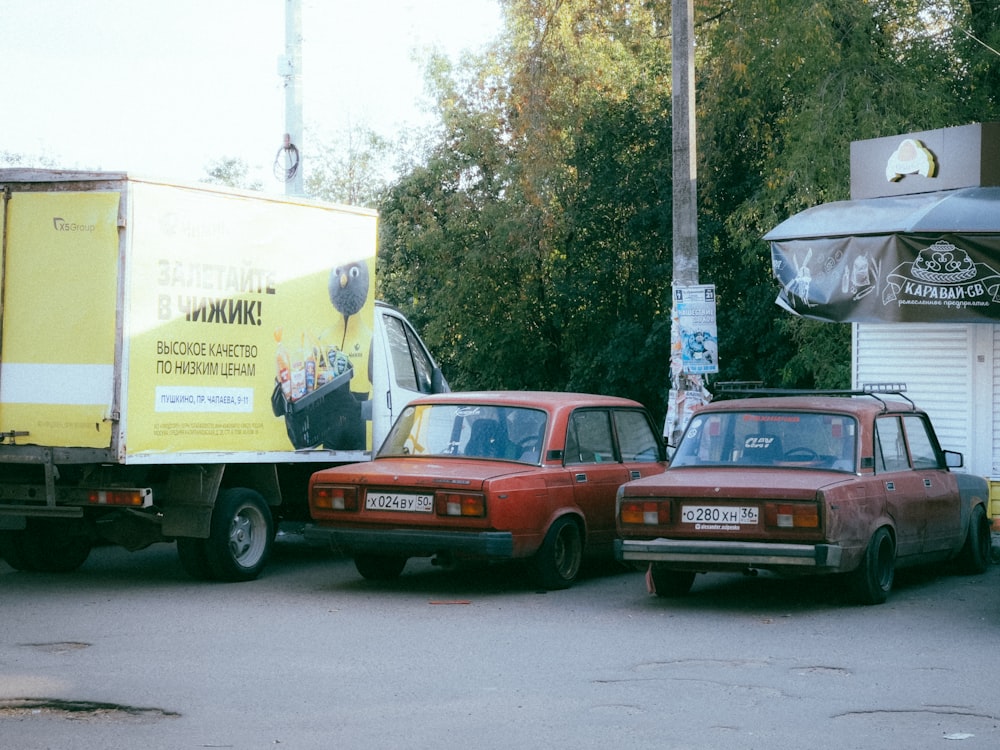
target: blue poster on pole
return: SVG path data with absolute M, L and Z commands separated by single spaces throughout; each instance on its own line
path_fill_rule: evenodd
M 694 286 L 675 287 L 674 292 L 681 339 L 682 371 L 689 374 L 706 374 L 718 372 L 718 342 L 714 285 L 698 285 Z

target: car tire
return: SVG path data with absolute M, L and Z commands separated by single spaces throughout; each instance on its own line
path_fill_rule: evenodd
M 556 520 L 550 528 L 541 546 L 534 557 L 533 564 L 536 579 L 541 586 L 549 590 L 557 590 L 569 588 L 576 580 L 582 563 L 583 553 L 583 541 L 579 525 L 572 518 L 564 517 Z
M 387 581 L 394 580 L 400 576 L 407 562 L 407 557 L 371 554 L 361 554 L 354 557 L 355 567 L 361 576 L 367 580 L 378 581 Z
M 245 488 L 233 488 L 220 492 L 212 515 L 210 537 L 204 541 L 205 556 L 213 578 L 232 582 L 253 580 L 259 576 L 267 562 L 272 547 L 273 533 L 273 519 L 268 505 L 259 493 Z
M 892 535 L 886 527 L 881 527 L 872 535 L 861 563 L 853 575 L 853 587 L 855 596 L 860 603 L 866 605 L 880 604 L 885 602 L 894 582 L 895 568 L 895 545 Z
M 990 524 L 982 505 L 977 505 L 972 511 L 965 543 L 959 557 L 959 565 L 962 571 L 971 574 L 977 574 L 985 572 L 989 567 L 991 560 L 992 536 Z
M 692 571 L 686 571 L 670 570 L 653 562 L 650 568 L 649 574 L 653 592 L 656 596 L 667 598 L 684 596 L 689 593 L 694 581 L 696 573 Z

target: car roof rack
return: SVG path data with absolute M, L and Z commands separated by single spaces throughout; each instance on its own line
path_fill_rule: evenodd
M 865 383 L 858 389 L 806 389 L 784 388 L 765 388 L 761 381 L 725 381 L 716 383 L 716 391 L 713 395 L 719 400 L 738 397 L 827 396 L 849 397 L 868 396 L 880 402 L 885 409 L 889 406 L 883 396 L 898 396 L 905 400 L 915 410 L 917 405 L 906 394 L 907 386 L 903 383 Z

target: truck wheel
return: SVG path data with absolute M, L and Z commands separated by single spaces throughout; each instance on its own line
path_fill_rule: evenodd
M 206 540 L 198 538 L 177 538 L 177 545 L 178 556 L 182 566 L 187 574 L 196 580 L 212 580 L 214 576 L 208 562 L 206 550 Z
M 13 568 L 20 571 L 30 571 L 34 570 L 24 552 L 25 545 L 24 542 L 25 531 L 0 531 L 0 556 Z
M 696 573 L 691 571 L 680 571 L 666 569 L 654 562 L 650 568 L 650 577 L 654 594 L 659 597 L 679 597 L 688 594 L 693 584 Z
M 240 488 L 221 491 L 212 515 L 210 537 L 203 542 L 206 560 L 214 578 L 225 581 L 246 581 L 255 579 L 262 571 L 269 557 L 273 536 L 273 519 L 267 503 L 256 491 Z
M 372 554 L 359 554 L 354 557 L 355 566 L 361 576 L 367 580 L 380 581 L 386 581 L 393 580 L 399 577 L 407 561 L 407 557 Z
M 70 572 L 79 568 L 88 558 L 91 548 L 91 542 L 79 524 L 60 520 L 29 519 L 25 530 L 4 532 L 0 545 L 4 559 L 17 570 L 56 573 Z
M 579 526 L 572 518 L 562 517 L 554 523 L 547 534 L 533 561 L 535 575 L 540 585 L 549 590 L 568 589 L 576 580 L 582 561 L 583 544 Z
M 866 605 L 880 604 L 885 602 L 893 584 L 895 567 L 895 547 L 893 539 L 887 528 L 881 527 L 875 533 L 869 543 L 860 566 L 853 574 L 853 588 L 859 602 Z
M 992 535 L 990 525 L 982 505 L 977 505 L 972 511 L 965 543 L 959 557 L 959 564 L 962 571 L 971 574 L 978 574 L 986 571 L 991 561 Z

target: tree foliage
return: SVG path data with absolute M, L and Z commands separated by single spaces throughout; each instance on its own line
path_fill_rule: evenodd
M 337 203 L 375 208 L 383 196 L 390 177 L 391 143 L 367 125 L 361 124 L 346 128 L 336 134 L 329 140 L 315 139 L 316 144 L 305 157 L 305 192 L 312 197 Z
M 403 172 L 381 200 L 380 295 L 410 313 L 456 388 L 574 388 L 633 396 L 662 414 L 667 393 L 671 264 L 670 3 L 666 0 L 504 0 L 505 30 L 493 48 L 455 64 L 432 56 L 426 73 L 442 123 L 426 159 Z M 697 0 L 696 5 L 700 280 L 718 285 L 721 379 L 760 379 L 774 385 L 843 386 L 849 384 L 849 327 L 794 318 L 777 307 L 768 249 L 761 236 L 786 217 L 819 202 L 848 198 L 850 141 L 997 118 L 1000 100 L 1000 13 L 991 0 Z
M 207 176 L 203 181 L 209 184 L 213 184 L 248 190 L 261 190 L 264 184 L 259 180 L 251 177 L 249 164 L 244 160 L 236 157 L 222 157 L 213 161 L 205 167 Z

